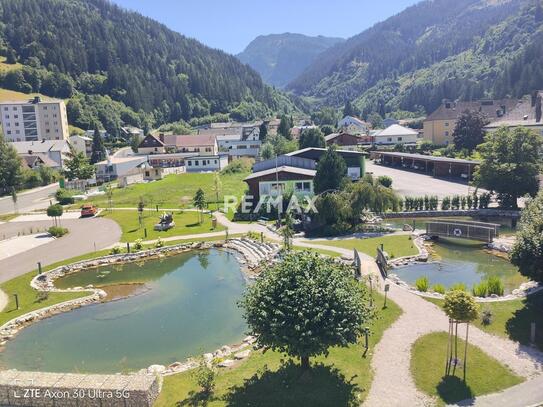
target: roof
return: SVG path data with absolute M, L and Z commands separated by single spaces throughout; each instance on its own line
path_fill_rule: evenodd
M 345 120 L 349 120 L 359 125 L 363 126 L 367 126 L 366 122 L 356 117 L 352 116 L 345 116 L 344 118 L 339 121 L 341 122 Z
M 382 155 L 398 157 L 423 160 L 426 161 L 440 162 L 444 162 L 462 164 L 469 164 L 476 165 L 480 164 L 480 161 L 472 160 L 460 159 L 445 157 L 433 156 L 420 154 L 416 154 L 396 152 L 374 151 L 374 153 L 378 155 Z
M 402 126 L 398 124 L 394 124 L 374 135 L 378 137 L 385 136 L 409 136 L 418 135 L 418 132 L 412 129 Z
M 22 154 L 45 153 L 55 151 L 60 151 L 60 152 L 69 150 L 68 143 L 64 140 L 43 140 L 39 141 L 32 141 L 10 142 L 10 144 L 16 149 L 17 153 Z
M 308 169 L 286 166 L 279 166 L 281 167 L 273 168 L 253 173 L 246 177 L 244 181 L 248 180 L 262 177 L 267 175 L 274 174 L 280 172 L 286 172 L 301 175 L 309 176 L 314 177 L 317 171 Z
M 517 101 L 517 105 L 503 116 L 490 123 L 484 128 L 495 128 L 503 126 L 515 127 L 520 126 L 543 126 L 543 122 L 541 117 L 539 121 L 536 121 L 536 105 L 535 107 L 536 100 L 535 98 L 539 97 L 543 98 L 543 91 L 538 91 L 536 95 L 534 95 L 534 100 L 532 100 L 532 95 L 528 95 Z
M 216 135 L 164 135 L 164 145 L 174 145 L 179 147 L 206 146 L 214 146 L 216 142 Z
M 499 100 L 462 101 L 452 102 L 454 101 L 448 101 L 443 103 L 433 112 L 426 118 L 426 121 L 439 120 L 456 120 L 460 114 L 466 110 L 482 112 L 485 116 L 491 120 L 495 119 L 502 115 L 504 109 L 506 114 L 510 110 L 514 108 L 517 102 L 517 99 L 503 99 Z
M 47 156 L 47 154 L 41 153 L 37 154 L 21 154 L 20 156 L 28 167 L 32 168 L 36 165 L 36 161 L 41 161 L 45 166 L 50 167 L 58 167 L 58 163 L 54 161 Z
M 323 153 L 328 150 L 325 148 L 310 147 L 298 150 L 285 154 L 287 156 L 302 156 L 306 158 L 310 158 L 315 159 L 320 157 Z M 336 149 L 335 151 L 340 154 L 344 156 L 364 156 L 369 155 L 365 152 L 346 150 Z
M 109 156 L 108 159 L 96 163 L 96 165 L 108 165 L 119 164 L 128 162 L 141 163 L 146 161 L 147 160 L 147 156 L 135 156 L 123 157 Z
M 242 137 L 241 134 L 224 134 L 222 135 L 217 135 L 216 137 L 217 141 L 241 141 Z
M 92 141 L 92 138 L 86 136 L 80 135 L 74 134 L 76 135 L 72 135 L 68 138 L 72 139 L 70 138 L 81 138 L 83 140 L 88 141 Z
M 138 148 L 146 148 L 159 147 L 163 147 L 164 143 L 157 137 L 153 135 L 150 134 L 145 137 L 144 138 L 138 146 Z

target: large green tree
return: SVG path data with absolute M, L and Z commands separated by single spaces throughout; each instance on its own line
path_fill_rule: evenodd
M 80 179 L 80 180 L 92 178 L 94 175 L 95 170 L 94 166 L 90 164 L 88 159 L 83 152 L 78 152 L 72 149 L 68 155 L 68 159 L 64 161 L 65 167 L 64 174 L 68 180 Z
M 21 161 L 15 149 L 5 139 L 0 130 L 0 195 L 10 194 L 13 189 L 19 189 L 22 179 L 22 172 Z
M 328 353 L 328 349 L 333 346 L 347 346 L 356 342 L 363 331 L 363 325 L 368 323 L 373 314 L 368 304 L 368 294 L 365 287 L 353 278 L 353 270 L 348 266 L 317 254 L 305 251 L 300 253 L 289 252 L 282 261 L 265 269 L 255 284 L 249 286 L 241 302 L 247 324 L 261 346 L 286 353 L 291 356 L 300 358 L 302 367 L 308 369 L 310 357 Z
M 343 111 L 343 116 L 356 116 L 356 110 L 353 106 L 350 100 L 347 100 L 345 103 Z
M 314 180 L 314 188 L 316 193 L 318 194 L 328 190 L 339 190 L 346 177 L 347 171 L 347 166 L 345 161 L 341 155 L 335 150 L 334 146 L 330 146 L 318 162 L 316 173 Z
M 280 118 L 280 122 L 277 131 L 278 134 L 288 140 L 292 140 L 291 129 L 293 126 L 293 122 L 292 117 L 286 115 L 282 115 Z
M 310 128 L 302 131 L 299 141 L 299 146 L 301 149 L 310 147 L 314 147 L 323 148 L 327 145 L 323 134 L 319 128 Z
M 478 145 L 483 143 L 484 139 L 484 134 L 483 127 L 488 124 L 488 120 L 485 115 L 478 111 L 466 110 L 461 113 L 458 119 L 452 134 L 455 146 L 457 150 L 467 149 L 471 153 Z
M 541 137 L 528 129 L 522 128 L 511 129 L 503 127 L 494 132 L 490 133 L 485 137 L 485 142 L 478 147 L 482 161 L 475 174 L 475 181 L 478 186 L 497 193 L 500 206 L 504 207 L 517 208 L 517 199 L 527 194 L 533 196 L 537 193 L 539 186 L 539 174 L 541 167 L 541 158 L 542 144 Z
M 536 198 L 527 203 L 525 209 L 523 210 L 514 245 L 511 254 L 511 259 L 512 263 L 519 267 L 521 273 L 534 281 L 543 282 L 543 191 L 540 191 Z
M 97 122 L 94 125 L 94 130 L 92 144 L 92 150 L 90 162 L 92 164 L 105 160 L 107 155 L 105 147 L 100 132 Z

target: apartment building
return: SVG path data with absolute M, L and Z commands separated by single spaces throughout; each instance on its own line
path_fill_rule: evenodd
M 16 142 L 50 140 L 68 140 L 69 134 L 66 107 L 63 101 L 59 100 L 54 100 L 42 101 L 38 96 L 26 102 L 22 101 L 14 102 L 4 102 L 0 103 L 0 107 L 1 121 L 4 134 L 7 141 Z

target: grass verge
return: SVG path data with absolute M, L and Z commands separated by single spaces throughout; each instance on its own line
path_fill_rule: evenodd
M 318 240 L 312 241 L 316 244 L 338 247 L 351 250 L 355 248 L 360 252 L 362 252 L 371 256 L 376 256 L 376 252 L 377 248 L 383 245 L 385 251 L 389 254 L 390 258 L 395 258 L 414 255 L 418 254 L 418 250 L 412 240 L 410 235 L 390 235 L 380 237 L 363 239 L 353 238 L 354 239 L 332 240 Z
M 522 382 L 522 378 L 516 375 L 509 369 L 493 358 L 487 355 L 478 347 L 468 344 L 466 382 L 463 381 L 463 368 L 459 366 L 453 374 L 444 377 L 448 335 L 444 332 L 439 332 L 426 335 L 418 339 L 413 346 L 411 357 L 411 372 L 417 388 L 429 395 L 436 397 L 440 405 L 448 404 L 499 391 Z M 463 360 L 464 341 L 460 340 L 459 345 Z
M 265 406 L 306 406 L 359 405 L 365 398 L 373 378 L 370 365 L 374 347 L 380 340 L 384 332 L 401 314 L 400 308 L 389 300 L 386 310 L 381 308 L 384 300 L 382 296 L 373 294 L 378 307 L 377 316 L 371 326 L 371 335 L 369 339 L 369 350 L 364 357 L 364 339 L 357 344 L 344 348 L 332 348 L 328 357 L 313 358 L 311 370 L 301 374 L 299 367 L 288 362 L 288 357 L 273 351 L 263 352 L 257 351 L 239 366 L 219 372 L 214 393 L 209 401 L 208 406 L 242 405 Z M 182 405 L 192 405 L 198 393 L 197 386 L 189 371 L 165 378 L 163 388 L 155 407 Z

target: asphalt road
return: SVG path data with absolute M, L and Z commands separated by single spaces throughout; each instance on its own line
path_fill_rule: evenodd
M 58 184 L 56 183 L 45 187 L 41 187 L 27 191 L 18 194 L 17 205 L 19 212 L 27 212 L 39 209 L 48 208 L 50 200 L 58 188 Z M 14 213 L 14 205 L 11 196 L 0 198 L 0 214 Z
M 440 199 L 447 196 L 460 195 L 467 195 L 474 192 L 474 188 L 468 186 L 467 182 L 460 180 L 435 178 L 431 176 L 416 172 L 378 165 L 368 161 L 366 164 L 366 171 L 372 173 L 376 176 L 386 175 L 391 177 L 393 181 L 392 187 L 396 192 L 402 196 L 409 196 L 414 197 L 428 195 L 437 195 Z
M 87 218 L 81 219 L 62 220 L 62 226 L 70 229 L 68 234 L 51 242 L 31 249 L 22 253 L 0 260 L 0 283 L 36 269 L 38 260 L 44 266 L 77 256 L 108 247 L 120 240 L 121 230 L 117 223 L 109 219 L 101 218 Z M 0 235 L 16 235 L 18 230 L 28 230 L 31 223 L 33 227 L 42 229 L 51 226 L 51 221 L 38 221 L 34 222 L 8 222 L 0 225 Z

